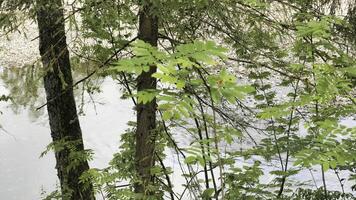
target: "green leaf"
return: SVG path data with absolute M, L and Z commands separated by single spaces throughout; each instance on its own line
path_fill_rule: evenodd
M 173 116 L 171 112 L 169 111 L 165 111 L 164 113 L 163 111 L 162 118 L 162 119 L 166 121 L 171 119 Z
M 328 170 L 329 170 L 330 166 L 328 162 L 323 162 L 322 164 L 322 168 L 324 172 Z
M 196 163 L 197 160 L 195 156 L 189 156 L 185 158 L 184 162 L 187 164 L 192 164 Z
M 215 191 L 213 188 L 209 188 L 205 190 L 204 191 L 202 194 L 202 198 L 207 199 L 211 198 L 213 195 Z
M 151 175 L 155 175 L 159 174 L 162 170 L 160 167 L 156 166 L 155 166 L 150 169 L 150 173 Z
M 145 104 L 150 102 L 154 99 L 156 98 L 156 97 L 159 93 L 159 91 L 155 90 L 147 90 L 143 91 L 139 91 L 136 95 L 138 100 L 138 103 L 142 103 Z

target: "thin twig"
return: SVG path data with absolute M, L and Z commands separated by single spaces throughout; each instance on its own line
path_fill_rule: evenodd
M 41 109 L 47 105 L 48 103 L 52 102 L 58 98 L 60 97 L 71 89 L 90 78 L 100 70 L 98 69 L 100 69 L 106 66 L 111 62 L 113 58 L 115 58 L 118 53 L 119 53 L 127 47 L 139 37 L 136 36 L 125 44 L 112 55 L 101 65 L 96 69 L 94 70 L 85 77 L 81 79 L 72 85 L 68 87 L 64 90 L 58 95 L 50 99 L 45 103 L 37 108 L 36 109 L 37 111 Z

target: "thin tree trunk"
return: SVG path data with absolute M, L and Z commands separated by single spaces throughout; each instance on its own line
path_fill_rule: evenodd
M 49 1 L 45 0 L 37 0 L 36 14 L 38 22 L 40 46 L 39 48 L 43 66 L 45 70 L 44 85 L 48 102 L 47 107 L 51 132 L 52 139 L 54 143 L 65 144 L 71 144 L 73 148 L 69 149 L 67 145 L 62 149 L 57 149 L 55 153 L 57 174 L 60 181 L 61 191 L 64 200 L 91 200 L 95 199 L 92 185 L 90 183 L 84 184 L 80 182 L 79 178 L 83 172 L 89 169 L 89 167 L 86 159 L 76 160 L 75 166 L 70 157 L 70 153 L 75 151 L 84 153 L 84 149 L 82 135 L 77 113 L 75 101 L 72 89 L 65 90 L 67 87 L 71 87 L 73 83 L 68 49 L 67 48 L 65 32 L 63 8 L 62 1 L 58 0 Z
M 149 185 L 153 185 L 154 180 L 150 173 L 150 169 L 154 166 L 154 159 L 156 119 L 156 112 L 157 108 L 156 103 L 156 98 L 150 102 L 145 104 L 141 103 L 137 105 L 137 119 L 136 142 L 136 153 L 135 157 L 136 163 L 136 170 L 138 175 L 142 182 L 135 184 L 135 193 L 152 194 L 147 189 Z M 152 2 L 148 1 L 145 1 L 139 14 L 139 31 L 138 38 L 154 46 L 157 46 L 158 34 L 158 18 L 152 14 Z M 156 66 L 150 66 L 150 70 L 148 72 L 144 72 L 137 78 L 137 90 L 138 92 L 150 89 L 156 89 L 156 79 L 152 77 L 152 74 L 156 72 Z

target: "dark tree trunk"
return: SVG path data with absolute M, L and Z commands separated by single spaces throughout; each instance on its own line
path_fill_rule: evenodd
M 70 200 L 94 200 L 93 186 L 89 183 L 86 184 L 80 183 L 79 178 L 83 172 L 89 169 L 89 167 L 86 159 L 82 159 L 74 164 L 71 160 L 69 153 L 75 151 L 80 152 L 84 152 L 83 140 L 80 125 L 78 119 L 73 91 L 71 87 L 73 83 L 68 49 L 67 48 L 65 32 L 63 8 L 62 1 L 58 0 L 49 1 L 45 0 L 37 0 L 37 17 L 39 29 L 39 35 L 40 45 L 39 49 L 45 71 L 44 82 L 48 104 L 47 105 L 51 134 L 54 143 L 64 143 L 72 145 L 73 149 L 69 150 L 68 145 L 63 149 L 56 150 L 55 154 L 56 160 L 56 168 L 60 182 L 63 199 Z
M 136 161 L 136 168 L 138 175 L 142 182 L 135 185 L 135 192 L 138 193 L 150 194 L 151 192 L 147 190 L 147 186 L 153 184 L 153 178 L 150 174 L 150 170 L 154 164 L 155 135 L 156 123 L 156 99 L 148 103 L 144 104 L 141 103 L 137 105 L 137 119 L 136 142 L 136 153 L 135 157 Z M 141 10 L 139 16 L 139 31 L 138 38 L 154 46 L 157 46 L 158 32 L 158 18 L 152 14 L 152 5 L 150 1 L 146 1 Z M 156 79 L 152 77 L 152 74 L 156 72 L 156 66 L 150 66 L 150 70 L 148 72 L 144 72 L 137 78 L 137 92 L 149 89 L 156 89 Z

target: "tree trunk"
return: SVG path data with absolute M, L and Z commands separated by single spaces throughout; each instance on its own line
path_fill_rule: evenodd
M 55 150 L 56 163 L 56 167 L 61 188 L 61 192 L 64 200 L 91 200 L 95 199 L 92 185 L 89 183 L 86 184 L 80 183 L 79 178 L 83 172 L 90 168 L 85 157 L 78 160 L 74 163 L 71 157 L 71 152 L 84 152 L 84 148 L 81 130 L 78 118 L 73 91 L 71 87 L 73 83 L 68 49 L 66 41 L 63 9 L 62 0 L 56 0 L 51 1 L 43 0 L 36 0 L 37 8 L 36 13 L 38 22 L 40 43 L 39 48 L 43 66 L 45 70 L 44 85 L 48 102 L 47 107 L 52 138 L 54 144 L 64 145 L 64 148 Z
M 136 170 L 139 177 L 142 182 L 135 184 L 135 193 L 151 194 L 151 191 L 146 190 L 148 185 L 153 185 L 153 178 L 150 173 L 150 169 L 154 166 L 154 159 L 156 119 L 156 112 L 157 108 L 156 103 L 156 98 L 150 102 L 145 104 L 141 103 L 137 105 L 137 119 L 136 142 L 136 153 L 135 157 L 136 163 Z M 152 4 L 150 1 L 146 1 L 139 13 L 139 31 L 138 38 L 154 46 L 157 46 L 158 32 L 158 18 L 152 14 Z M 138 92 L 150 89 L 156 89 L 156 79 L 152 77 L 152 74 L 156 72 L 156 66 L 150 66 L 150 70 L 148 72 L 144 72 L 137 78 L 137 90 Z

